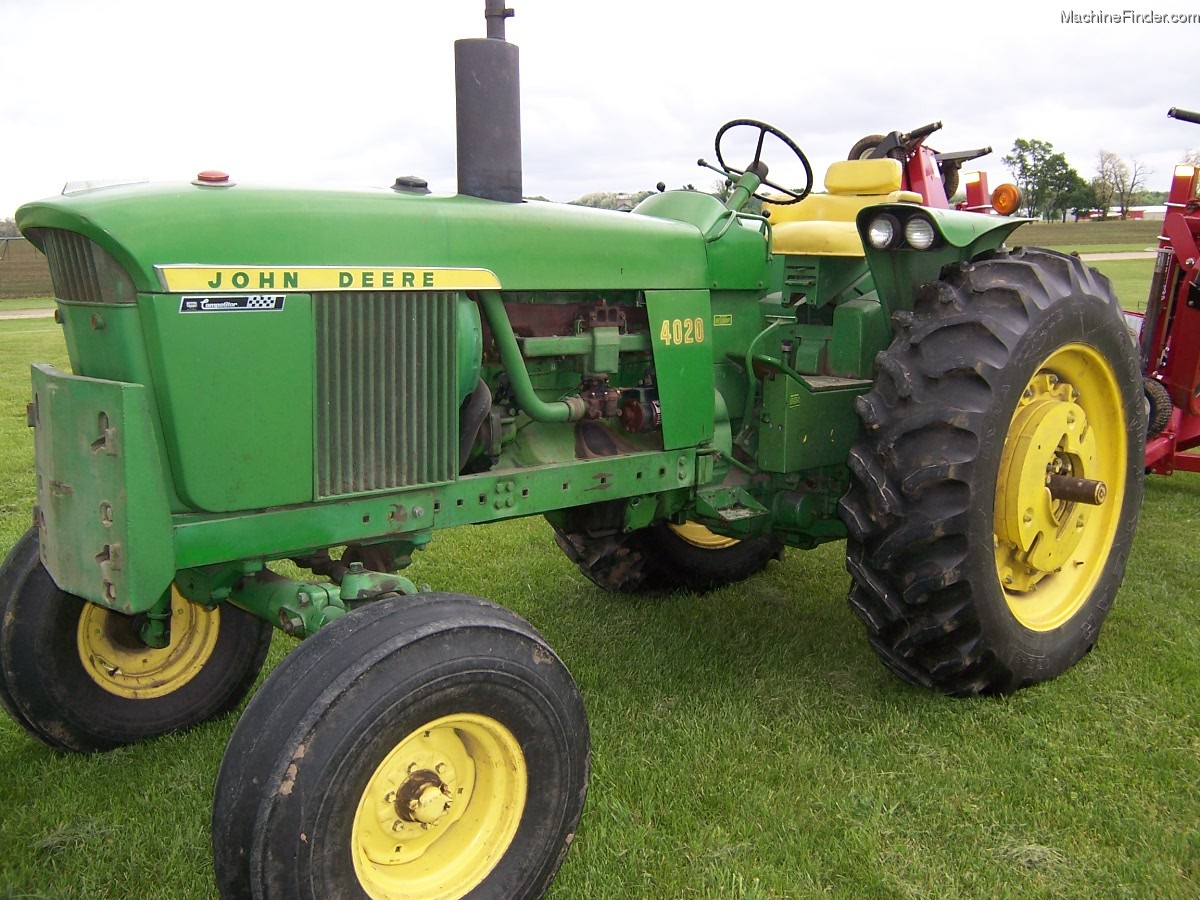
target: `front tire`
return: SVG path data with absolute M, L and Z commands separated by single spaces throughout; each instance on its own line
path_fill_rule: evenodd
M 165 649 L 151 649 L 137 639 L 133 620 L 58 589 L 39 560 L 37 533 L 32 529 L 16 544 L 0 575 L 0 662 L 4 705 L 25 730 L 49 746 L 84 753 L 108 750 L 187 728 L 228 712 L 248 693 L 264 661 L 272 635 L 272 626 L 228 604 L 209 612 L 174 594 L 170 645 Z
M 559 524 L 554 524 L 556 542 L 588 580 L 605 590 L 616 593 L 657 592 L 684 590 L 702 593 L 744 580 L 764 570 L 771 559 L 782 559 L 783 543 L 772 534 L 755 538 L 739 539 L 718 535 L 699 523 L 689 521 L 683 524 L 663 523 L 624 533 L 620 520 L 613 522 L 608 510 L 599 506 L 571 510 Z
M 518 898 L 542 896 L 563 861 L 583 809 L 589 765 L 588 727 L 581 698 L 569 672 L 539 634 L 514 614 L 469 596 L 431 593 L 376 602 L 344 616 L 308 639 L 278 666 L 248 706 L 229 743 L 218 776 L 213 809 L 213 848 L 217 882 L 222 896 L 459 898 L 464 896 Z
M 756 538 L 738 539 L 718 535 L 699 523 L 690 521 L 681 525 L 665 524 L 652 527 L 647 536 L 652 573 L 660 585 L 672 588 L 704 592 L 742 581 L 764 570 L 770 561 L 783 559 L 783 543 L 776 537 L 769 535 Z
M 1169 393 L 1164 385 L 1156 379 L 1149 377 L 1143 377 L 1143 386 L 1148 418 L 1147 435 L 1148 439 L 1155 438 L 1163 432 L 1169 423 L 1173 410 L 1173 405 Z
M 856 405 L 867 435 L 851 451 L 852 486 L 840 507 L 849 532 L 847 563 L 853 582 L 849 599 L 882 661 L 905 680 L 956 695 L 1005 693 L 1061 674 L 1091 648 L 1122 580 L 1140 507 L 1146 422 L 1137 357 L 1108 280 L 1068 256 L 1027 248 L 949 267 L 939 281 L 921 286 L 913 313 L 897 313 L 898 335 L 879 359 L 877 383 Z M 1075 479 L 1105 495 L 1098 505 L 1067 497 L 1053 476 Z
M 847 156 L 847 160 L 860 160 L 872 158 L 874 151 L 884 139 L 885 136 L 881 134 L 872 134 L 864 137 L 855 142 Z M 904 162 L 901 156 L 901 162 Z

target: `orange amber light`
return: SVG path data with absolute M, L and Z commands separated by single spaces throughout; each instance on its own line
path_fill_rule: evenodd
M 993 208 L 1002 215 L 1011 215 L 1018 210 L 1021 202 L 1021 194 L 1019 189 L 1011 183 L 1006 183 L 997 187 L 991 194 L 991 203 Z

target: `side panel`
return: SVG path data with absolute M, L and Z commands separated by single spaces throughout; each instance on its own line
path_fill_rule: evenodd
M 64 590 L 125 613 L 140 613 L 151 607 L 170 585 L 175 573 L 173 532 L 161 461 L 144 386 L 68 375 L 46 365 L 33 366 L 35 451 L 38 479 L 39 538 L 42 559 L 55 583 Z
M 865 381 L 853 388 L 818 391 L 810 391 L 784 375 L 772 374 L 763 381 L 763 413 L 759 438 L 759 463 L 764 471 L 782 473 L 801 471 L 844 463 L 859 429 L 859 422 L 853 407 L 854 399 L 870 387 Z
M 311 296 L 304 294 L 266 294 L 257 296 L 222 297 L 142 295 L 139 300 L 172 474 L 180 497 L 192 507 L 214 513 L 307 502 L 313 498 L 313 317 Z
M 662 417 L 664 450 L 674 450 L 706 443 L 712 439 L 714 432 L 714 391 L 712 318 L 709 292 L 703 290 L 645 291 Z

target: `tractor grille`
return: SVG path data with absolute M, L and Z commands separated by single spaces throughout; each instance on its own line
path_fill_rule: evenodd
M 83 235 L 58 229 L 35 229 L 31 236 L 47 257 L 56 298 L 66 301 L 86 303 L 135 303 L 136 297 L 131 279 L 110 254 Z
M 458 432 L 455 354 L 455 295 L 451 293 L 337 293 L 313 294 L 316 349 L 316 464 L 318 497 L 328 497 L 451 480 L 458 469 Z

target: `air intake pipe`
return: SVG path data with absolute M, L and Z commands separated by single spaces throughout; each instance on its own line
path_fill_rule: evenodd
M 504 7 L 504 0 L 486 0 L 487 39 L 459 39 L 455 44 L 458 194 L 517 204 L 523 200 L 520 125 L 519 49 L 505 40 L 505 21 L 514 11 Z

